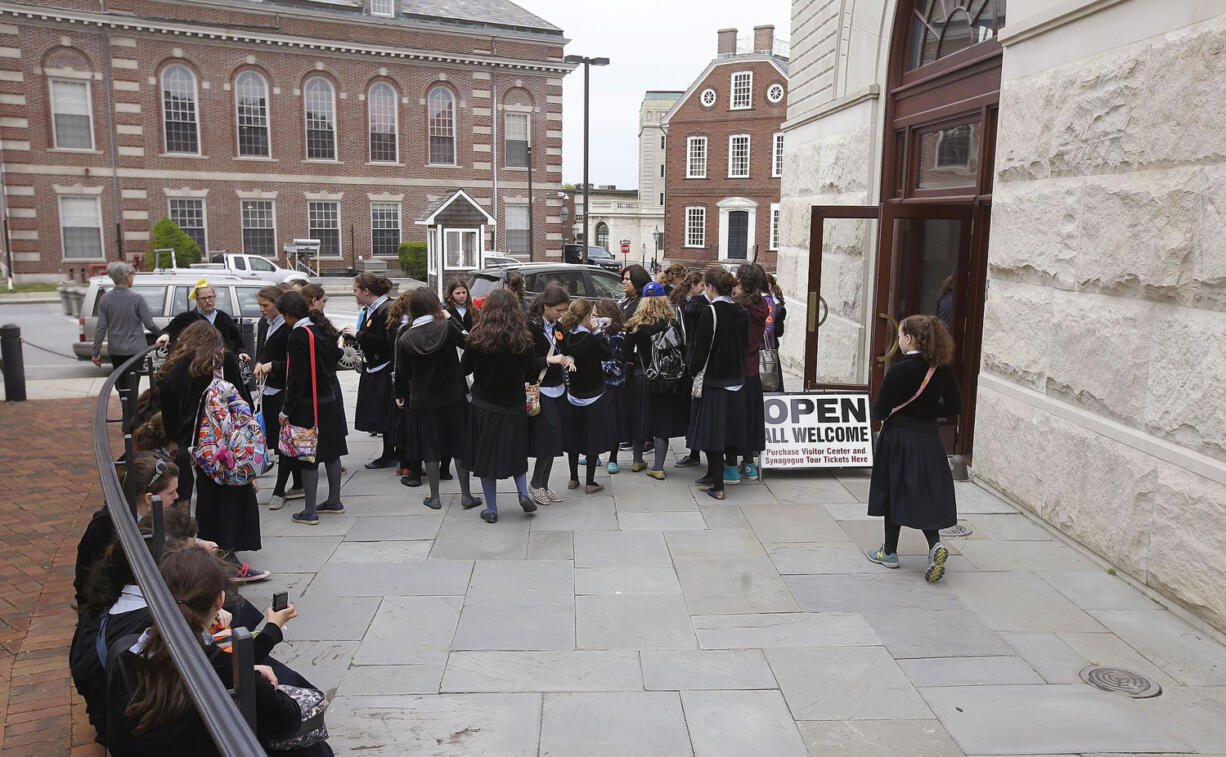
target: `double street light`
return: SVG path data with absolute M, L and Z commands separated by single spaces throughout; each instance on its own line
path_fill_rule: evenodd
M 588 262 L 588 231 L 590 208 L 588 195 L 589 189 L 589 78 L 590 66 L 604 66 L 609 64 L 609 59 L 602 57 L 595 58 L 576 55 L 566 55 L 563 60 L 567 64 L 582 64 L 584 68 L 584 122 L 583 155 L 583 236 L 580 261 L 585 264 Z

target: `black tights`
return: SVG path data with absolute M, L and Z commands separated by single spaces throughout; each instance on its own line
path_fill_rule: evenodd
M 893 523 L 887 518 L 884 525 L 884 541 L 883 552 L 886 554 L 893 554 L 897 552 L 898 544 L 902 526 Z M 923 533 L 927 540 L 928 546 L 930 550 L 940 539 L 939 531 L 934 529 L 924 529 Z
M 595 482 L 594 478 L 597 466 L 598 456 L 594 455 L 586 455 L 586 485 L 593 485 Z M 568 458 L 571 480 L 578 480 L 578 462 L 580 454 L 578 451 L 569 451 Z
M 547 489 L 554 459 L 553 457 L 539 457 L 535 459 L 530 485 L 532 488 L 543 489 Z
M 277 453 L 277 473 L 273 493 L 274 496 L 284 496 L 286 492 L 286 484 L 290 481 L 292 475 L 292 488 L 296 490 L 303 488 L 300 469 L 292 466 L 292 460 L 284 455 Z
M 724 491 L 724 481 L 725 455 L 724 451 L 716 451 L 704 450 L 703 453 L 707 458 L 707 470 L 706 479 L 714 483 L 711 488 L 716 491 Z

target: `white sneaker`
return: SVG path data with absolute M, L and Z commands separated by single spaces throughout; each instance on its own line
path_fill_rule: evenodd
M 270 500 L 268 506 L 270 510 L 278 510 L 284 507 L 287 500 L 287 496 L 278 495 L 274 495 Z
M 287 492 L 285 496 L 285 500 L 300 499 L 305 497 L 304 489 L 300 488 L 296 489 L 292 489 Z

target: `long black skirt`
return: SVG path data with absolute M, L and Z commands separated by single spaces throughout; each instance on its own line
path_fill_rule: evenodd
M 618 444 L 616 429 L 616 401 L 613 394 L 607 391 L 593 403 L 581 406 L 570 404 L 566 426 L 564 430 L 564 447 L 567 452 L 577 452 L 587 456 L 594 457 L 608 452 Z
M 896 417 L 887 422 L 878 437 L 870 483 L 868 514 L 872 516 L 886 516 L 894 524 L 917 529 L 940 529 L 957 524 L 957 512 L 952 474 L 935 423 L 915 421 L 905 417 Z
M 202 472 L 196 470 L 196 503 L 195 510 L 200 538 L 216 542 L 220 549 L 230 552 L 237 551 L 252 551 L 261 549 L 260 522 L 255 491 L 250 484 L 241 487 L 219 485 Z
M 762 383 L 760 375 L 754 375 L 745 377 L 745 382 L 741 391 L 745 402 L 745 411 L 747 438 L 746 447 L 739 451 L 748 456 L 759 453 L 765 449 L 765 426 Z
M 568 419 L 570 405 L 564 394 L 556 398 L 547 396 L 542 392 L 540 396 L 541 412 L 528 420 L 528 440 L 527 444 L 528 456 L 535 458 L 552 458 L 562 454 L 564 450 L 564 429 Z
M 641 371 L 636 370 L 634 376 L 634 390 L 637 397 L 634 427 L 634 439 L 644 441 L 658 437 L 667 439 L 686 436 L 689 424 L 691 399 L 686 386 L 684 395 L 680 385 L 670 392 L 657 394 L 647 391 L 645 378 Z
M 742 394 L 744 390 L 732 391 L 722 388 L 707 386 L 701 398 L 693 399 L 686 445 L 692 450 L 715 451 L 740 450 L 745 448 L 748 441 L 746 412 L 746 405 Z
M 474 399 L 469 410 L 469 431 L 470 471 L 478 477 L 499 479 L 527 473 L 528 419 L 523 406 L 511 409 L 497 407 Z
M 338 409 L 343 423 L 345 436 L 348 434 L 348 428 L 347 417 L 345 410 L 342 391 L 338 376 L 334 374 L 332 385 L 332 391 L 333 397 Z
M 360 431 L 375 433 L 387 433 L 396 431 L 395 418 L 399 411 L 394 402 L 391 367 L 373 373 L 363 373 L 360 378 L 355 413 L 355 428 Z
M 314 464 L 291 459 L 292 466 L 296 468 L 312 468 L 321 463 L 330 462 L 348 454 L 345 431 L 344 419 L 339 406 L 333 400 L 319 405 L 318 430 L 318 441 Z M 296 407 L 290 418 L 291 425 L 308 427 L 314 424 L 314 409 L 310 406 Z
M 630 413 L 631 402 L 627 395 L 633 391 L 633 382 L 626 378 L 621 384 L 613 385 L 606 385 L 606 396 L 611 408 L 612 415 L 614 419 L 614 432 L 618 443 L 632 440 L 634 433 L 635 422 Z
M 405 447 L 401 455 L 407 459 L 436 462 L 449 457 L 461 462 L 467 461 L 469 457 L 469 403 L 462 397 L 453 403 L 432 409 L 408 409 L 405 418 Z
M 283 405 L 284 391 L 261 396 L 261 413 L 264 425 L 267 447 L 276 452 L 280 427 L 279 414 Z

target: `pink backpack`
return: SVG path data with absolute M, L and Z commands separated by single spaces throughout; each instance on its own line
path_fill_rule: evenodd
M 263 432 L 249 405 L 233 384 L 223 379 L 217 372 L 202 396 L 198 415 L 200 419 L 191 453 L 197 467 L 219 485 L 232 486 L 244 486 L 266 471 L 271 465 Z

